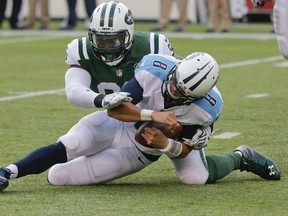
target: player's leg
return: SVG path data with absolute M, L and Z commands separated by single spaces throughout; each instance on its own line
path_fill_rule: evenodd
M 48 180 L 50 184 L 55 185 L 82 185 L 97 184 L 106 182 L 126 176 L 134 173 L 139 171 L 148 165 L 152 163 L 152 161 L 149 161 L 134 145 L 130 147 L 110 148 L 106 149 L 94 155 L 87 157 L 80 157 L 66 163 L 54 165 L 49 171 L 48 176 Z
M 109 147 L 112 143 L 115 137 L 116 132 L 117 133 L 119 121 L 113 118 L 108 117 L 106 111 L 99 111 L 88 115 L 83 118 L 75 125 L 65 135 L 60 137 L 59 139 L 64 145 L 66 149 L 68 161 L 80 156 L 88 156 L 96 153 L 104 149 Z
M 231 173 L 232 171 L 237 170 L 251 172 L 267 180 L 280 180 L 280 173 L 278 169 L 273 161 L 250 147 L 245 145 L 240 145 L 234 152 L 223 155 L 210 155 L 206 157 L 209 169 L 209 177 L 206 183 L 214 183 L 218 180 L 221 179 Z
M 278 46 L 281 53 L 287 60 L 288 58 L 288 24 L 287 26 L 288 20 L 288 0 L 276 0 L 274 7 L 273 14 L 274 24 L 274 28 L 277 35 Z
M 205 157 L 205 153 L 204 149 L 200 149 L 202 150 L 193 150 L 184 158 L 173 158 L 172 161 L 175 168 L 177 174 L 180 179 L 180 182 L 184 184 L 205 184 L 206 181 L 208 177 L 208 170 L 207 163 Z
M 223 155 L 210 155 L 206 156 L 207 164 L 208 162 L 209 174 L 209 178 L 208 178 L 206 183 L 209 184 L 214 183 L 218 180 L 223 178 L 235 170 L 240 169 L 241 159 L 241 154 L 240 154 L 233 152 L 234 153 L 230 153 Z
M 9 165 L 8 167 L 0 169 L 0 186 L 0 191 L 5 189 L 8 185 L 8 179 L 19 178 L 31 174 L 38 174 L 43 172 L 55 164 L 59 163 L 63 163 L 76 157 L 93 154 L 106 148 L 112 143 L 117 129 L 117 124 L 114 123 L 115 119 L 109 118 L 104 111 L 102 112 L 96 112 L 81 119 L 76 125 L 71 128 L 67 134 L 59 138 L 59 141 L 54 144 L 39 148 L 33 151 L 26 156 Z

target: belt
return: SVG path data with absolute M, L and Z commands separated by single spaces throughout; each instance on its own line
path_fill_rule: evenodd
M 140 150 L 137 146 L 138 145 L 135 145 L 136 147 L 145 157 L 147 159 L 150 161 L 154 162 L 158 160 L 159 159 L 161 155 L 159 156 L 148 154 Z
M 146 121 L 139 121 L 134 123 L 134 127 L 137 129 L 141 128 L 139 127 Z

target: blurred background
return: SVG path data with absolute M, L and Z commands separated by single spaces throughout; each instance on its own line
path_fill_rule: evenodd
M 229 13 L 232 23 L 256 23 L 254 22 L 267 23 L 272 22 L 271 18 L 274 1 L 267 2 L 263 8 L 254 8 L 250 0 L 227 0 L 229 9 Z M 178 7 L 177 3 L 182 1 L 185 6 L 185 10 L 187 23 L 184 30 L 189 31 L 189 26 L 200 24 L 205 25 L 208 23 L 210 15 L 209 10 L 209 1 L 201 0 L 179 0 L 173 2 L 171 7 L 169 10 L 169 22 L 173 24 L 177 22 L 182 12 Z M 157 22 L 161 17 L 161 9 L 166 2 L 162 0 L 147 0 L 143 1 L 135 0 L 120 0 L 130 8 L 134 16 L 134 19 L 138 22 Z M 49 29 L 55 29 L 64 27 L 69 15 L 68 2 L 72 0 L 38 0 L 39 3 L 46 1 L 49 18 Z M 77 26 L 83 29 L 83 25 L 87 28 L 89 17 L 86 10 L 84 0 L 78 0 L 76 6 L 75 11 L 77 15 L 78 22 Z M 21 8 L 18 16 L 19 20 L 18 25 L 19 29 L 25 27 L 28 17 L 31 12 L 29 8 L 30 0 L 22 0 Z M 8 0 L 7 3 L 5 13 L 5 17 L 3 21 L 2 29 L 9 28 L 8 20 L 12 12 L 12 7 L 14 0 Z M 41 15 L 40 4 L 35 8 L 36 21 L 40 19 Z M 104 2 L 104 0 L 96 0 L 96 6 Z M 217 1 L 220 8 L 223 1 Z M 32 27 L 37 29 L 37 24 Z M 57 26 L 52 24 L 58 22 Z M 220 9 L 219 12 L 221 14 Z

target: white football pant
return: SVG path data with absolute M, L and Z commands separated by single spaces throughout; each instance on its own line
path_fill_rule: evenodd
M 136 131 L 132 123 L 125 123 L 112 118 L 108 117 L 106 111 L 99 111 L 83 117 L 80 121 L 69 130 L 67 134 L 59 138 L 66 148 L 68 161 L 70 162 L 55 165 L 49 170 L 48 177 L 49 183 L 53 185 L 82 185 L 97 184 L 110 181 L 118 178 L 132 174 L 141 170 L 153 162 L 147 159 L 135 145 L 134 135 Z M 200 151 L 192 151 L 188 156 L 183 159 L 172 159 L 181 182 L 187 184 L 205 184 L 208 177 L 208 173 L 206 163 L 204 150 Z

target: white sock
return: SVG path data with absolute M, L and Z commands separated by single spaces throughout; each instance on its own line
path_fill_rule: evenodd
M 11 179 L 15 179 L 18 175 L 18 167 L 14 164 L 12 164 L 6 167 L 6 168 L 10 170 L 11 172 L 10 180 Z

